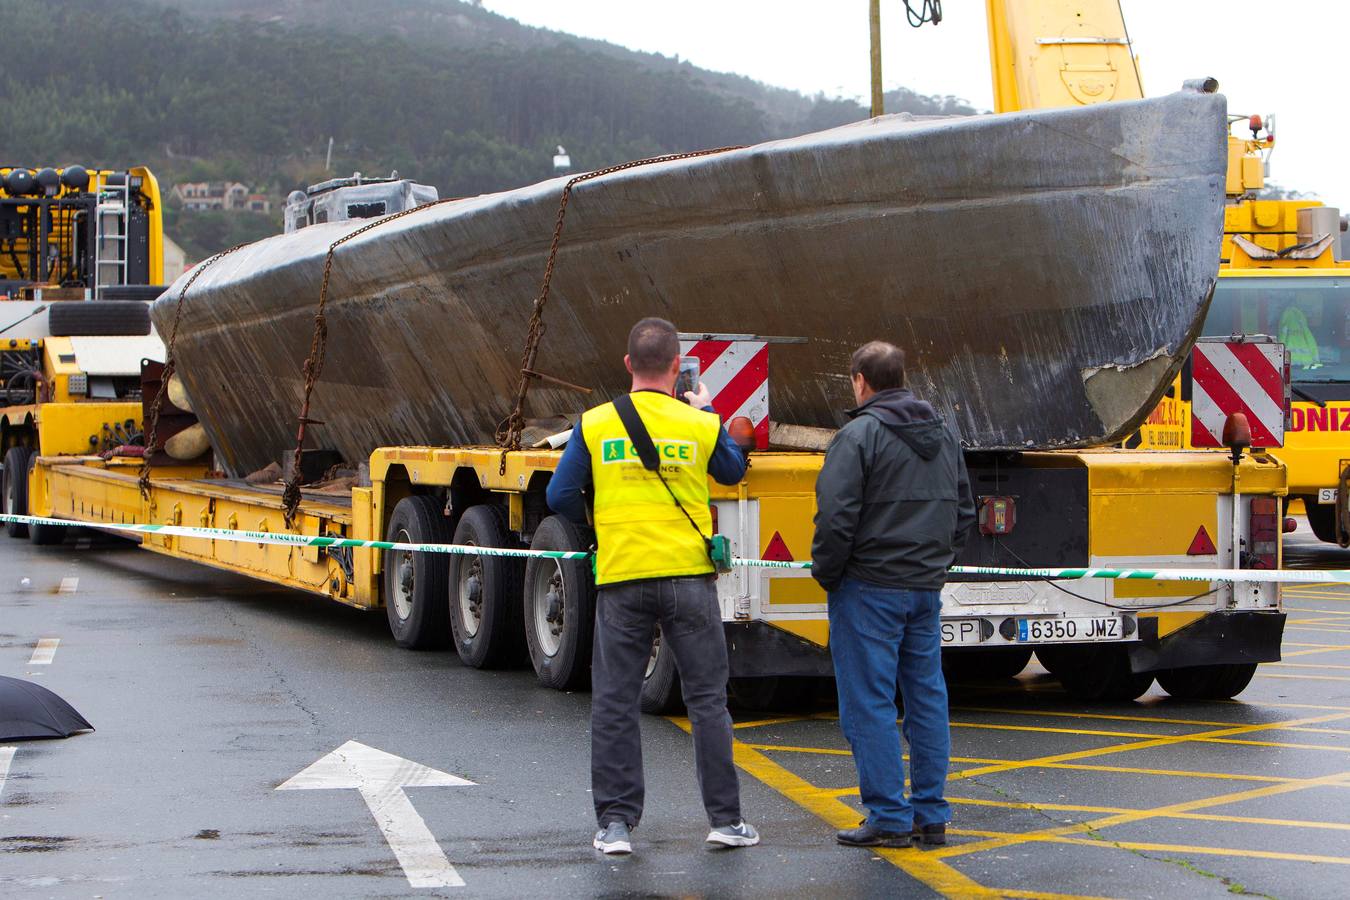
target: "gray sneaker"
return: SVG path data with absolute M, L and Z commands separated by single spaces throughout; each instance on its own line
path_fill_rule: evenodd
M 743 821 L 732 825 L 718 827 L 711 829 L 706 839 L 706 844 L 731 848 L 751 846 L 758 844 L 760 840 L 759 834 L 754 827 Z
M 597 832 L 593 841 L 594 848 L 608 855 L 627 854 L 632 852 L 630 831 L 625 822 L 611 822 L 602 830 Z

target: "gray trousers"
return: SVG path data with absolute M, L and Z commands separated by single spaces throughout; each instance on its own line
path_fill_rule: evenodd
M 655 625 L 660 624 L 662 643 L 673 651 L 692 728 L 698 779 L 705 809 L 713 828 L 741 822 L 738 779 L 732 756 L 732 726 L 726 703 L 728 664 L 724 631 L 713 578 L 707 576 L 650 580 L 602 588 L 598 592 L 592 671 L 592 792 L 599 827 L 619 820 L 634 828 L 640 822 L 645 794 L 640 733 L 640 695 L 653 644 Z

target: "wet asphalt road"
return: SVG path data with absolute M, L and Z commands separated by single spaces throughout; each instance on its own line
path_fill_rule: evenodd
M 0 896 L 42 897 L 809 896 L 1221 897 L 1242 894 L 1288 898 L 1346 896 L 1350 873 L 1350 588 L 1302 585 L 1285 596 L 1291 615 L 1283 663 L 1264 667 L 1237 703 L 1193 704 L 1172 701 L 1156 688 L 1137 703 L 1085 707 L 1070 700 L 1035 663 L 1016 681 L 957 687 L 953 694 L 953 843 L 943 851 L 871 853 L 834 846 L 832 828 L 857 820 L 856 778 L 831 711 L 736 715 L 746 815 L 766 836 L 761 847 L 732 852 L 706 852 L 689 739 L 676 720 L 644 720 L 649 802 L 633 858 L 602 858 L 589 848 L 587 696 L 540 690 L 528 671 L 482 672 L 462 668 L 450 654 L 400 652 L 389 639 L 382 614 L 372 615 L 162 557 L 108 539 L 50 549 L 0 537 L 0 672 L 44 683 L 74 704 L 99 730 L 63 741 L 18 743 L 0 792 Z M 361 796 L 353 789 L 277 791 L 279 784 L 351 740 L 474 782 L 473 786 L 411 787 L 406 796 L 467 886 L 413 889 Z M 1291 565 L 1350 568 L 1350 553 L 1308 543 L 1302 531 L 1287 546 Z M 42 638 L 60 639 L 49 664 L 32 661 Z

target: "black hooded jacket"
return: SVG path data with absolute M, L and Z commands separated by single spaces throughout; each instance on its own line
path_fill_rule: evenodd
M 927 590 L 940 589 L 976 515 L 963 455 L 957 438 L 927 402 L 916 399 L 906 388 L 882 391 L 848 413 L 852 420 L 836 434 L 829 447 L 816 485 L 817 507 L 812 555 L 812 576 L 827 590 L 834 590 L 845 577 L 887 587 Z

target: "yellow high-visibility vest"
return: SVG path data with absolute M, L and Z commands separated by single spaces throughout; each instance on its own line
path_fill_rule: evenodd
M 582 435 L 590 454 L 594 489 L 594 513 L 597 543 L 596 582 L 598 586 L 645 579 L 710 574 L 715 571 L 703 539 L 693 528 L 655 474 L 644 468 L 612 403 L 606 403 L 582 414 Z M 661 475 L 704 535 L 712 535 L 707 465 L 720 434 L 718 415 L 693 408 L 671 396 L 650 391 L 638 391 L 631 396 L 661 458 Z

